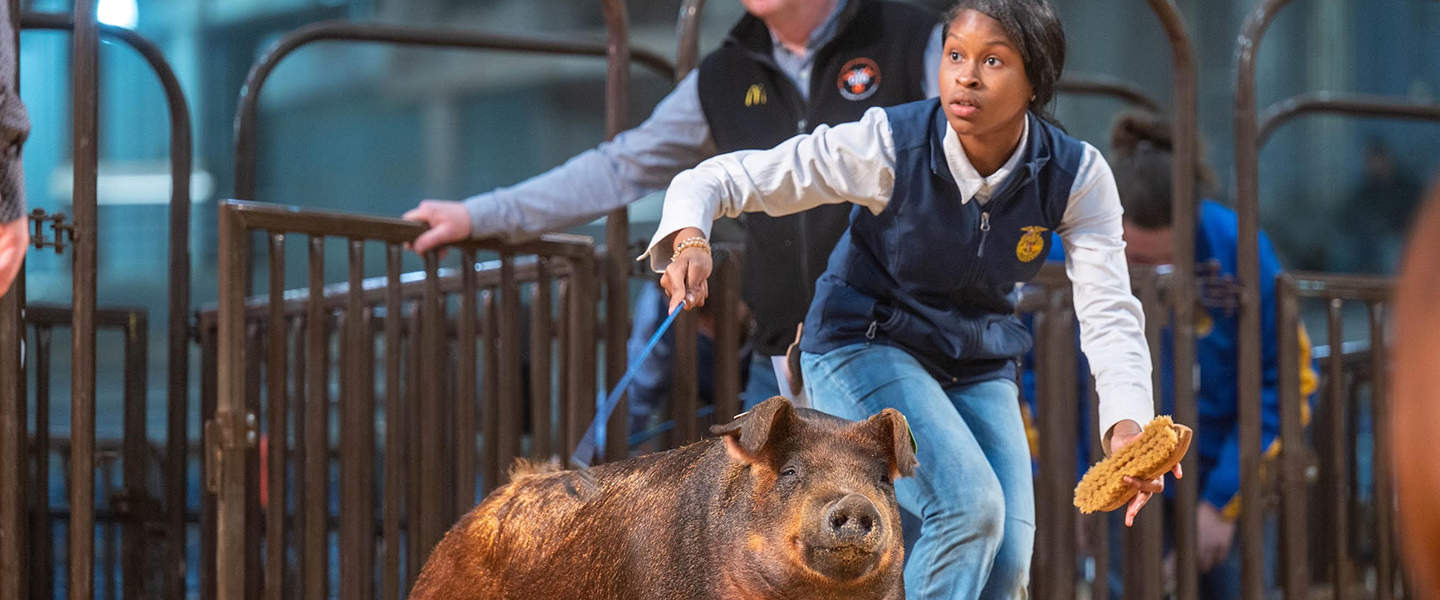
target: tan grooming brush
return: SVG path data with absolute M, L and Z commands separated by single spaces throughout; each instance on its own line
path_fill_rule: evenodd
M 1088 469 L 1074 490 L 1074 504 L 1083 514 L 1114 510 L 1127 504 L 1139 491 L 1124 481 L 1126 475 L 1145 482 L 1156 479 L 1172 469 L 1185 456 L 1193 435 L 1191 428 L 1176 423 L 1168 416 L 1159 416 L 1146 425 L 1140 438 L 1114 454 L 1101 460 Z

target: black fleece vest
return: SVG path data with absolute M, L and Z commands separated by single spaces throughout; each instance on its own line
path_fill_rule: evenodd
M 924 51 L 938 16 L 917 6 L 885 1 L 849 0 L 838 17 L 836 37 L 818 49 L 812 68 L 808 103 L 773 62 L 771 34 L 761 20 L 748 14 L 734 27 L 723 46 L 707 56 L 699 67 L 698 90 L 704 114 L 719 152 L 770 148 L 799 133 L 808 133 L 821 123 L 831 125 L 858 120 L 867 108 L 899 104 L 924 98 Z M 808 309 L 816 283 L 837 240 L 848 225 L 849 206 L 835 204 L 780 218 L 749 212 L 741 218 L 747 234 L 741 292 L 756 320 L 755 348 L 764 355 L 783 354 Z

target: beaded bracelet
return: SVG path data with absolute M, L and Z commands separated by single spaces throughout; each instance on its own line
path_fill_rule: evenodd
M 674 262 L 684 250 L 691 248 L 701 248 L 710 254 L 711 248 L 704 236 L 693 236 L 677 243 L 673 246 L 672 262 Z

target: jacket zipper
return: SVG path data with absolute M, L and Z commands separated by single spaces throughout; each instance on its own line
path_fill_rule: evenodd
M 981 233 L 981 238 L 979 243 L 979 247 L 977 251 L 977 258 L 983 258 L 986 238 L 988 237 L 988 231 L 990 230 L 989 217 L 989 213 L 987 209 L 981 213 L 980 231 Z

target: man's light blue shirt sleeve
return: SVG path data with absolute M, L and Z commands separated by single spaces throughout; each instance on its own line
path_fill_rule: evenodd
M 612 210 L 626 206 L 653 192 L 663 190 L 676 174 L 715 154 L 716 149 L 700 105 L 696 72 L 692 71 L 656 107 L 649 118 L 639 126 L 572 158 L 562 165 L 515 185 L 468 198 L 464 202 L 471 219 L 471 235 L 478 238 L 499 236 L 511 239 L 532 238 L 542 233 L 581 224 Z

